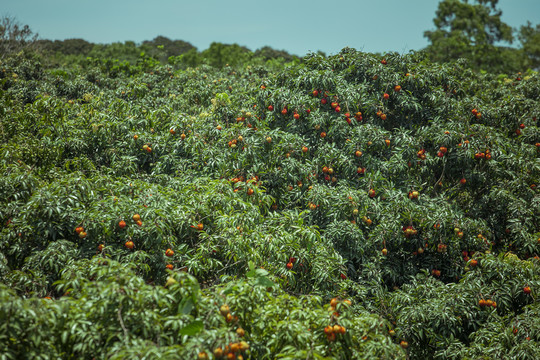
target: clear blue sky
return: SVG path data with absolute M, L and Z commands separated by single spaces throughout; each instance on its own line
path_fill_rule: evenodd
M 57 39 L 82 38 L 93 43 L 103 43 L 150 40 L 159 35 L 190 42 L 200 50 L 206 49 L 211 42 L 236 43 L 254 50 L 266 45 L 298 55 L 304 55 L 310 51 L 320 50 L 332 55 L 347 46 L 370 52 L 397 51 L 404 54 L 411 49 L 421 49 L 427 45 L 423 32 L 434 28 L 433 20 L 439 0 L 269 0 L 265 1 L 249 0 L 129 0 L 0 0 L 0 16 L 13 16 L 22 24 L 26 24 L 43 39 Z M 503 21 L 516 28 L 530 20 L 534 24 L 540 23 L 540 0 L 499 0 L 499 7 L 503 12 Z

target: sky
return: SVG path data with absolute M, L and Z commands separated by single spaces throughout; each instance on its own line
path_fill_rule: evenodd
M 75 38 L 81 38 L 94 43 L 106 43 L 132 41 L 139 43 L 161 35 L 173 40 L 185 40 L 203 51 L 214 41 L 229 44 L 237 43 L 254 51 L 266 45 L 301 56 L 320 50 L 328 54 L 335 54 L 345 47 L 349 47 L 368 52 L 396 51 L 402 53 L 421 49 L 428 44 L 423 31 L 434 29 L 433 21 L 439 0 L 269 0 L 265 1 L 249 0 L 128 0 L 0 0 L 0 16 L 14 17 L 19 23 L 28 25 L 42 39 L 60 40 Z M 540 23 L 540 0 L 499 0 L 499 7 L 503 12 L 502 20 L 511 26 L 517 28 L 529 21 L 534 25 Z

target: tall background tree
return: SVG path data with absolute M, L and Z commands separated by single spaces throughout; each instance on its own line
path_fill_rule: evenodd
M 430 44 L 425 50 L 431 60 L 440 63 L 466 58 L 469 62 L 469 66 L 476 70 L 484 70 L 497 73 L 512 73 L 538 67 L 539 41 L 538 28 L 534 29 L 529 25 L 521 28 L 519 38 L 521 47 L 509 47 L 515 40 L 512 28 L 501 19 L 502 12 L 497 6 L 499 0 L 476 0 L 473 4 L 465 0 L 444 0 L 439 3 L 434 20 L 435 30 L 425 31 L 424 36 L 428 38 Z M 534 62 L 534 53 L 537 58 Z
M 533 69 L 540 70 L 540 24 L 537 24 L 534 28 L 529 21 L 526 26 L 521 26 L 518 36 L 519 41 L 520 40 L 524 52 L 530 62 Z
M 28 25 L 21 25 L 14 17 L 5 16 L 0 19 L 0 59 L 12 53 L 17 52 L 32 47 L 36 42 L 38 35 L 33 32 Z

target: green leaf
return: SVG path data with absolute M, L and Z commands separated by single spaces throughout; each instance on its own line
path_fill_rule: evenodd
M 260 285 L 266 287 L 273 287 L 275 284 L 269 279 L 266 277 L 262 276 L 257 278 L 257 285 Z
M 179 312 L 187 315 L 187 314 L 191 313 L 192 310 L 194 306 L 194 304 L 191 298 L 186 298 L 185 300 L 180 303 L 179 307 L 180 311 Z
M 197 334 L 203 330 L 204 326 L 202 321 L 198 320 L 197 320 L 185 326 L 179 331 L 180 335 L 184 335 L 193 336 Z

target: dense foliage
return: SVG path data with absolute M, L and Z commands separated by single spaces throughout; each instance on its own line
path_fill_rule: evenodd
M 346 48 L 335 56 L 307 55 L 302 63 L 259 62 L 186 68 L 165 65 L 144 54 L 134 64 L 91 58 L 76 66 L 42 67 L 39 59 L 22 53 L 5 58 L 0 65 L 1 174 L 0 181 L 0 337 L 3 359 L 42 358 L 288 359 L 425 358 L 506 358 L 533 359 L 540 357 L 539 291 L 540 285 L 540 183 L 539 74 L 499 76 L 472 72 L 464 61 L 440 65 L 430 63 L 420 54 L 378 56 Z

